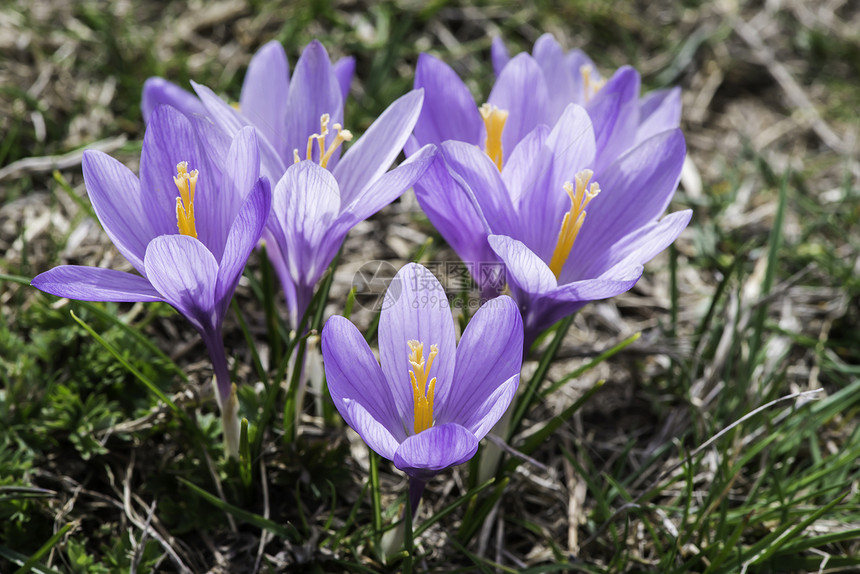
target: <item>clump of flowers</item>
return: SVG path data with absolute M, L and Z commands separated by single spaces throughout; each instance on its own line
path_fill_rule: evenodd
M 333 258 L 349 229 L 397 198 L 417 181 L 431 162 L 435 149 L 432 145 L 413 150 L 413 160 L 388 171 L 403 148 L 417 120 L 423 104 L 423 90 L 414 90 L 398 99 L 343 153 L 344 145 L 352 141 L 354 135 L 343 126 L 344 106 L 354 68 L 354 60 L 346 57 L 333 65 L 323 45 L 314 40 L 304 49 L 291 78 L 285 52 L 279 42 L 270 42 L 260 49 L 249 66 L 237 109 L 216 96 L 209 88 L 192 82 L 197 97 L 159 78 L 150 78 L 144 90 L 144 102 L 173 101 L 190 112 L 199 130 L 205 134 L 216 157 L 225 154 L 230 138 L 246 125 L 256 128 L 261 144 L 262 171 L 275 185 L 276 202 L 282 207 L 274 210 L 266 233 L 267 253 L 283 287 L 293 327 L 297 329 L 312 296 L 315 284 Z M 330 172 L 333 178 L 317 175 L 299 180 L 288 174 L 289 167 L 300 162 L 311 162 Z

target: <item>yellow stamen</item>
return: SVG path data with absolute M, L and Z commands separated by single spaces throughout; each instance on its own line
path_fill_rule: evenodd
M 592 99 L 606 83 L 606 79 L 594 80 L 591 75 L 593 70 L 591 65 L 584 65 L 579 68 L 583 79 L 583 89 L 585 101 L 586 103 Z
M 177 224 L 180 234 L 186 235 L 197 238 L 194 210 L 194 198 L 196 185 L 198 177 L 198 170 L 193 170 L 188 172 L 186 160 L 177 164 L 177 175 L 173 178 L 180 195 L 176 199 L 176 204 Z
M 432 426 L 434 393 L 436 378 L 432 378 L 428 384 L 427 379 L 434 359 L 438 353 L 437 345 L 432 345 L 426 364 L 423 355 L 423 343 L 411 339 L 408 343 L 410 351 L 408 359 L 412 368 L 409 374 L 412 385 L 414 401 L 414 430 L 416 435 Z
M 333 124 L 332 127 L 336 132 L 334 140 L 326 148 L 326 137 L 329 133 L 328 127 L 330 120 L 330 114 L 322 114 L 320 121 L 320 132 L 311 135 L 308 139 L 306 151 L 306 159 L 311 161 L 313 154 L 315 142 L 319 150 L 320 166 L 325 168 L 335 151 L 345 142 L 351 141 L 353 137 L 352 133 L 348 130 L 343 129 L 342 125 L 338 123 Z M 298 149 L 294 149 L 294 163 L 301 161 Z
M 558 237 L 557 244 L 553 253 L 549 266 L 555 277 L 559 278 L 563 267 L 571 252 L 575 241 L 584 221 L 586 215 L 585 208 L 596 195 L 601 191 L 598 182 L 589 183 L 593 174 L 591 170 L 587 169 L 575 175 L 575 186 L 570 182 L 564 183 L 564 189 L 570 197 L 571 203 L 570 211 L 565 214 Z
M 496 165 L 498 170 L 502 171 L 503 159 L 502 135 L 509 112 L 506 110 L 501 110 L 494 105 L 485 102 L 479 109 L 484 122 L 487 134 L 485 142 L 485 151 L 487 154 Z

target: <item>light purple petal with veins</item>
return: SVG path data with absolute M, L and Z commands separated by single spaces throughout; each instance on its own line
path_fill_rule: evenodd
M 570 104 L 547 137 L 543 150 L 548 159 L 541 164 L 542 171 L 535 173 L 530 189 L 521 196 L 519 206 L 520 222 L 519 238 L 542 259 L 549 261 L 555 247 L 564 215 L 570 208 L 570 199 L 564 188 L 565 183 L 574 181 L 577 173 L 592 166 L 596 152 L 594 135 L 589 117 L 582 107 Z
M 415 74 L 414 88 L 424 90 L 424 101 L 420 116 L 414 128 L 415 137 L 423 144 L 431 143 L 437 145 L 450 139 L 483 145 L 482 136 L 484 126 L 473 97 L 469 90 L 459 77 L 447 64 L 432 56 L 421 53 L 419 58 Z
M 582 276 L 587 277 L 602 276 L 620 267 L 643 265 L 649 261 L 669 246 L 688 225 L 692 214 L 691 209 L 669 214 L 660 221 L 655 221 L 640 228 L 619 240 L 603 253 L 601 257 L 594 259 L 590 268 L 583 271 Z M 566 279 L 563 273 L 562 279 Z
M 369 217 L 398 198 L 410 187 L 421 178 L 436 157 L 436 146 L 427 145 L 411 156 L 404 162 L 391 171 L 385 173 L 341 209 L 341 218 L 350 228 L 359 222 Z
M 321 346 L 326 370 L 327 384 L 334 403 L 347 421 L 360 435 L 363 431 L 361 421 L 354 421 L 349 418 L 350 414 L 346 408 L 346 401 L 354 401 L 361 404 L 368 416 L 384 427 L 398 443 L 403 441 L 407 435 L 405 424 L 398 415 L 398 411 L 391 388 L 367 343 L 354 325 L 344 317 L 334 316 L 329 319 L 323 329 L 321 339 Z M 394 453 L 379 453 L 390 459 Z
M 515 227 L 516 215 L 500 173 L 491 159 L 480 149 L 464 142 L 449 141 L 442 144 L 440 155 L 444 160 L 449 173 L 461 186 L 479 209 L 488 226 L 487 232 L 500 233 L 511 233 Z
M 212 332 L 220 328 L 221 317 L 216 316 L 215 305 L 215 297 L 218 269 L 218 265 L 211 253 L 199 240 L 181 234 L 156 237 L 149 245 L 146 252 L 145 263 L 147 277 L 163 298 L 182 314 L 200 331 Z
M 216 125 L 232 140 L 244 126 L 253 125 L 241 114 L 216 95 L 208 87 L 192 82 L 192 86 L 206 107 L 209 116 Z M 285 170 L 285 163 L 271 142 L 266 137 L 259 137 L 258 142 L 261 159 L 261 173 L 266 176 L 272 181 L 278 180 Z M 292 154 L 290 150 L 289 161 L 292 164 Z
M 640 78 L 638 72 L 630 66 L 624 66 L 618 70 L 586 105 L 594 127 L 597 148 L 596 163 L 593 169 L 597 171 L 608 165 L 623 152 L 631 147 L 635 141 L 635 135 L 639 120 L 639 100 Z
M 673 89 L 653 91 L 640 99 L 640 121 L 636 136 L 636 144 L 664 131 L 676 128 L 680 125 L 681 109 L 681 91 L 678 86 Z
M 260 178 L 254 185 L 251 192 L 244 201 L 229 230 L 221 260 L 219 265 L 215 301 L 220 315 L 226 314 L 230 301 L 250 255 L 260 239 L 270 213 L 272 197 L 271 186 L 266 178 Z
M 86 188 L 95 212 L 108 236 L 120 252 L 140 273 L 144 273 L 143 259 L 147 244 L 156 234 L 144 209 L 139 180 L 129 169 L 116 160 L 100 151 L 86 150 L 83 155 L 82 166 Z
M 395 466 L 413 478 L 424 481 L 428 480 L 444 469 L 463 463 L 473 457 L 478 447 L 478 439 L 467 429 L 457 424 L 449 423 L 444 425 L 434 426 L 416 435 L 410 436 L 399 445 L 393 458 Z
M 162 297 L 144 277 L 110 269 L 81 266 L 61 265 L 38 275 L 32 280 L 31 285 L 44 292 L 61 297 L 85 301 L 109 301 L 120 302 L 161 301 Z
M 252 58 L 245 76 L 239 101 L 241 113 L 251 122 L 276 149 L 286 146 L 285 136 L 286 124 L 286 95 L 289 89 L 290 77 L 289 65 L 286 54 L 280 42 L 273 40 L 261 47 Z
M 570 254 L 570 259 L 578 263 L 572 275 L 565 275 L 569 280 L 586 278 L 585 272 L 616 242 L 626 235 L 656 219 L 665 211 L 677 187 L 685 155 L 685 144 L 683 135 L 678 128 L 655 136 L 622 155 L 616 162 L 602 172 L 596 172 L 594 179 L 600 184 L 601 192 L 589 205 L 583 226 Z
M 496 257 L 486 241 L 486 233 L 483 221 L 476 210 L 475 202 L 471 199 L 467 191 L 449 175 L 441 154 L 437 154 L 432 164 L 414 186 L 416 197 L 422 209 L 430 221 L 463 261 L 491 263 L 496 261 Z M 483 287 L 481 283 L 484 278 L 479 275 L 474 278 Z
M 168 105 L 174 107 L 187 116 L 200 115 L 205 115 L 206 109 L 195 95 L 189 91 L 161 77 L 150 77 L 145 82 L 142 90 L 141 103 L 141 109 L 145 124 L 148 123 L 156 107 L 160 105 Z
M 194 204 L 196 217 L 198 238 L 209 248 L 217 261 L 221 260 L 228 234 L 241 207 L 256 183 L 260 172 L 260 160 L 256 133 L 253 127 L 244 127 L 239 132 L 230 146 L 222 174 L 217 197 L 196 197 Z
M 312 287 L 328 265 L 339 247 L 345 233 L 333 234 L 332 230 L 341 208 L 341 200 L 337 182 L 329 171 L 312 162 L 306 160 L 289 167 L 275 187 L 272 216 L 270 228 L 281 230 L 290 256 L 288 263 L 290 275 L 297 286 Z
M 503 158 L 507 157 L 521 140 L 538 125 L 552 123 L 549 108 L 549 93 L 546 80 L 540 68 L 533 58 L 527 54 L 518 54 L 506 65 L 496 82 L 488 99 L 489 103 L 509 112 L 502 136 Z
M 523 343 L 523 328 L 521 316 L 516 304 L 510 297 L 502 296 L 484 303 L 467 325 L 457 349 L 457 358 L 451 390 L 444 402 L 436 401 L 436 423 L 457 422 L 476 434 L 480 440 L 498 419 L 490 421 L 485 419 L 496 415 L 500 416 L 505 411 L 516 389 L 518 380 L 512 380 L 520 372 Z M 511 387 L 495 397 L 496 404 L 486 402 L 506 382 Z M 504 397 L 509 402 L 502 404 Z M 482 430 L 483 435 L 475 431 Z
M 508 51 L 501 37 L 495 36 L 491 45 L 491 58 L 495 76 L 499 77 L 505 65 L 509 62 L 510 58 Z
M 403 148 L 420 114 L 423 98 L 423 90 L 414 90 L 394 101 L 368 129 L 347 151 L 336 166 L 331 169 L 340 186 L 343 203 L 347 205 L 388 170 Z
M 344 57 L 337 61 L 333 66 L 333 70 L 341 90 L 342 100 L 345 103 L 347 99 L 355 69 L 355 59 L 352 57 Z
M 545 33 L 535 42 L 532 53 L 535 60 L 545 75 L 547 85 L 552 87 L 549 91 L 549 108 L 548 121 L 553 124 L 571 101 L 571 97 L 576 87 L 566 62 L 565 55 L 560 45 L 550 33 Z

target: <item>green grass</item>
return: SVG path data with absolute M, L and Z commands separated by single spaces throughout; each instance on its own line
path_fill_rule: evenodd
M 60 154 L 124 133 L 130 140 L 112 154 L 136 169 L 143 129 L 138 107 L 142 81 L 157 73 L 183 84 L 192 78 L 235 100 L 252 51 L 273 37 L 283 42 L 293 65 L 307 41 L 319 37 L 334 58 L 355 55 L 358 65 L 344 123 L 357 134 L 410 85 L 418 53 L 427 50 L 455 67 L 481 104 L 493 83 L 488 49 L 494 33 L 502 32 L 512 52 L 527 49 L 544 30 L 554 32 L 565 46 L 586 49 L 604 73 L 628 62 L 641 68 L 646 87 L 683 86 L 687 111 L 695 109 L 708 77 L 718 68 L 723 77 L 699 120 L 684 119 L 689 154 L 702 176 L 702 193 L 681 188 L 672 209 L 693 207 L 694 221 L 672 250 L 653 262 L 633 293 L 587 307 L 546 341 L 524 370 L 531 380 L 515 409 L 509 445 L 530 459 L 505 455 L 491 479 L 478 484 L 478 460 L 431 480 L 411 534 L 399 531 L 407 485 L 393 465 L 354 443 L 330 403 L 287 393 L 280 383 L 296 377 L 287 360 L 293 347 L 314 344 L 289 333 L 276 279 L 261 255 L 253 257 L 224 332 L 249 429 L 242 464 L 224 461 L 216 406 L 206 391 L 211 374 L 204 349 L 183 319 L 165 304 L 125 305 L 61 301 L 28 287 L 32 276 L 60 262 L 118 265 L 121 260 L 91 220 L 79 167 L 15 172 L 0 182 L 0 572 L 232 571 L 385 572 L 735 572 L 855 571 L 860 568 L 860 304 L 860 188 L 856 182 L 857 159 L 830 152 L 785 106 L 780 87 L 708 3 L 540 2 L 535 5 L 438 1 L 421 8 L 403 3 L 251 2 L 219 20 L 168 1 L 144 6 L 87 0 L 61 10 L 62 1 L 17 1 L 0 9 L 19 41 L 0 55 L 0 169 L 24 158 Z M 772 15 L 768 43 L 838 135 L 856 131 L 860 81 L 855 31 L 781 6 Z M 344 312 L 338 275 L 330 273 L 307 321 L 317 329 L 328 312 Z M 421 215 L 392 208 L 371 219 L 373 234 L 404 224 L 432 237 L 432 228 Z M 343 246 L 341 268 L 370 250 L 390 258 L 393 251 L 366 232 Z M 423 261 L 453 259 L 445 243 L 416 241 L 405 248 Z M 786 121 L 784 134 L 764 146 L 755 138 L 776 121 Z M 849 2 L 835 18 L 848 23 L 859 16 Z M 355 310 L 353 318 L 375 333 L 374 318 Z M 742 2 L 739 15 L 749 21 L 760 8 Z M 411 553 L 388 542 L 403 533 Z M 42 69 L 51 72 L 41 89 L 34 89 Z M 180 23 L 197 27 L 182 35 Z

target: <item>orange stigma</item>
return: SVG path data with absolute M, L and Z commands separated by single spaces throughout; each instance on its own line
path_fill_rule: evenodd
M 438 353 L 438 345 L 432 345 L 426 364 L 423 355 L 423 343 L 411 339 L 408 343 L 410 351 L 408 358 L 411 367 L 410 374 L 414 400 L 414 432 L 418 434 L 432 426 L 433 418 L 433 407 L 436 378 L 432 378 L 428 384 L 427 380 L 434 359 Z
M 180 195 L 176 199 L 176 206 L 177 224 L 180 234 L 197 238 L 197 233 L 195 224 L 194 205 L 195 190 L 198 177 L 198 170 L 187 171 L 187 161 L 183 161 L 176 165 L 177 175 L 173 178 Z
M 495 164 L 498 169 L 501 173 L 503 161 L 502 135 L 509 112 L 498 108 L 494 105 L 485 103 L 478 109 L 484 122 L 487 134 L 485 141 L 485 151 L 490 158 Z
M 564 188 L 571 200 L 571 207 L 569 212 L 565 214 L 558 236 L 557 244 L 554 250 L 549 266 L 555 277 L 559 279 L 562 269 L 572 250 L 574 243 L 583 224 L 586 215 L 585 208 L 590 202 L 601 190 L 597 182 L 589 183 L 593 174 L 591 170 L 587 169 L 575 175 L 575 185 L 569 181 L 564 184 Z

